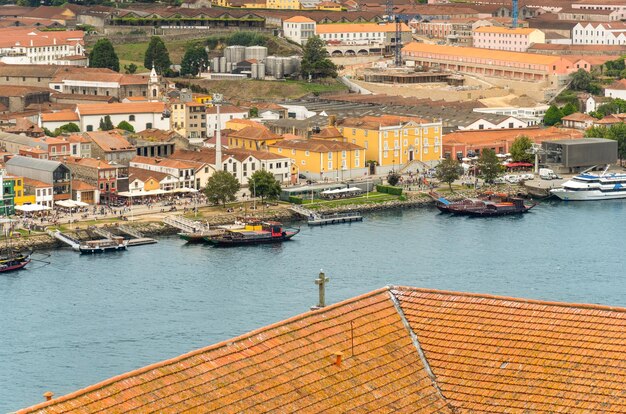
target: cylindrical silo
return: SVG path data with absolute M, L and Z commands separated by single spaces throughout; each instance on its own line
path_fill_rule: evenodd
M 265 75 L 266 67 L 264 63 L 259 63 L 258 66 L 258 75 L 257 79 L 261 79 L 261 80 L 265 79 Z
M 292 59 L 289 57 L 283 57 L 281 59 L 283 63 L 283 72 L 285 76 L 291 75 L 295 70 L 295 64 L 292 63 Z
M 245 48 L 245 59 L 255 59 L 259 62 L 263 61 L 266 59 L 267 55 L 267 48 L 263 46 L 251 46 Z
M 283 61 L 277 59 L 275 69 L 274 76 L 276 79 L 280 79 L 283 78 L 284 70 Z
M 232 55 L 233 53 L 232 46 L 227 46 L 229 47 L 224 48 L 224 57 L 226 62 L 232 62 Z
M 301 57 L 296 55 L 295 55 L 291 57 L 291 61 L 294 66 L 295 70 L 295 72 L 298 72 L 300 70 L 301 66 Z
M 227 63 L 226 58 L 224 57 L 220 57 L 219 60 L 220 68 L 219 72 L 222 73 L 226 73 L 227 71 L 227 67 L 226 69 Z
M 274 76 L 273 75 L 275 74 L 276 62 L 276 57 L 274 56 L 268 56 L 266 59 L 265 63 L 266 67 L 266 74 Z
M 255 63 L 251 65 L 251 78 L 253 79 L 257 79 L 258 77 L 258 64 Z
M 219 72 L 219 68 L 220 62 L 219 64 L 219 59 L 220 58 L 216 57 L 212 59 L 211 70 L 214 72 Z

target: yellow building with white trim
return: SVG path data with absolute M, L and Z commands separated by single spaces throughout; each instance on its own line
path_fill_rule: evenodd
M 383 173 L 393 169 L 397 170 L 415 160 L 428 163 L 440 160 L 442 156 L 442 124 L 441 120 L 430 122 L 420 118 L 389 115 L 381 116 L 366 116 L 358 118 L 347 118 L 338 122 L 336 126 L 347 142 L 364 147 L 367 161 L 375 161 L 378 166 L 378 172 Z

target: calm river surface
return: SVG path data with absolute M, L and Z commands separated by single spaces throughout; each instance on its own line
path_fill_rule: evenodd
M 572 204 L 558 203 L 541 205 L 525 216 L 484 219 L 440 215 L 434 208 L 369 214 L 364 222 L 318 228 L 302 227 L 302 231 L 292 242 L 271 246 L 253 246 L 223 249 L 200 245 L 186 245 L 178 238 L 164 238 L 156 245 L 135 247 L 126 252 L 97 256 L 81 256 L 69 250 L 52 251 L 48 267 L 33 262 L 28 270 L 0 276 L 0 412 L 7 412 L 43 401 L 42 393 L 50 389 L 58 396 L 121 373 L 215 343 L 305 311 L 318 300 L 314 281 L 321 267 L 331 279 L 327 289 L 327 303 L 332 303 L 391 284 L 552 300 L 626 306 L 626 279 L 624 275 L 623 233 L 626 228 L 626 200 Z

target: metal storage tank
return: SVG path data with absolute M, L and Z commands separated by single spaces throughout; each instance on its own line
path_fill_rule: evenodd
M 218 56 L 212 59 L 211 64 L 211 70 L 214 72 L 219 72 L 220 65 Z
M 265 61 L 266 69 L 266 74 L 270 75 L 274 75 L 276 67 L 276 57 L 274 56 L 268 56 Z
M 220 62 L 220 68 L 219 72 L 222 73 L 226 73 L 226 59 L 225 57 L 221 57 L 219 58 Z
M 275 68 L 274 77 L 277 79 L 279 79 L 283 78 L 284 71 L 283 62 L 282 60 L 278 60 L 277 59 Z
M 286 75 L 290 75 L 294 73 L 295 71 L 295 64 L 292 59 L 291 57 L 285 57 L 284 59 L 283 57 L 284 73 Z
M 265 75 L 266 67 L 264 63 L 259 63 L 258 66 L 258 78 L 256 79 L 261 79 L 261 80 L 265 79 Z
M 224 55 L 226 58 L 227 62 L 234 63 L 238 63 L 246 59 L 246 46 L 234 45 L 233 46 L 229 46 L 224 49 Z
M 255 59 L 259 62 L 263 61 L 266 59 L 267 55 L 267 48 L 263 46 L 251 46 L 245 48 L 245 59 Z
M 258 79 L 259 77 L 259 64 L 257 63 L 253 63 L 250 67 L 250 72 L 251 70 L 250 77 L 250 78 L 254 79 Z
M 294 65 L 295 69 L 296 72 L 300 70 L 301 66 L 301 57 L 296 55 L 295 55 L 291 57 L 292 64 Z

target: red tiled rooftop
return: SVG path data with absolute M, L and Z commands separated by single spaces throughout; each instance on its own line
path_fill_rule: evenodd
M 626 413 L 626 400 L 622 395 L 626 385 L 624 344 L 626 340 L 626 309 L 595 305 L 560 303 L 486 295 L 401 287 L 388 287 L 271 325 L 235 338 L 124 374 L 61 397 L 18 411 L 19 414 L 36 413 L 152 412 L 287 413 L 329 412 L 498 413 Z M 336 351 L 343 354 L 340 366 L 334 364 Z

